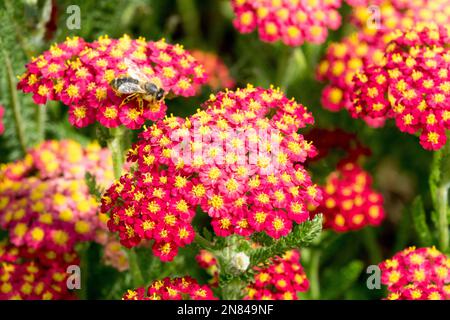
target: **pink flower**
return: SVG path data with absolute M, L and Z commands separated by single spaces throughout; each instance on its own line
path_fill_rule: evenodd
M 232 7 L 236 16 L 233 22 L 236 29 L 242 33 L 249 33 L 258 28 L 259 37 L 266 42 L 274 42 L 280 40 L 285 44 L 291 46 L 299 46 L 306 42 L 310 42 L 319 44 L 324 42 L 328 34 L 328 29 L 336 30 L 341 25 L 341 18 L 337 10 L 341 7 L 341 0 L 319 1 L 308 1 L 304 0 L 294 1 L 282 0 L 278 1 L 264 0 L 231 0 Z
M 69 106 L 69 122 L 76 127 L 84 127 L 97 121 L 108 128 L 116 127 L 122 124 L 131 129 L 141 128 L 145 121 L 150 120 L 154 121 L 163 118 L 167 107 L 163 101 L 154 103 L 144 100 L 141 106 L 136 98 L 124 104 L 126 96 L 116 93 L 110 84 L 113 79 L 131 74 L 126 60 L 130 60 L 141 70 L 143 81 L 150 81 L 156 84 L 168 93 L 183 96 L 191 96 L 195 94 L 196 87 L 206 81 L 206 75 L 203 69 L 189 53 L 184 50 L 182 46 L 167 44 L 164 39 L 154 42 L 147 42 L 142 38 L 134 40 L 125 35 L 119 39 L 110 39 L 106 36 L 102 36 L 96 41 L 89 43 L 78 37 L 68 38 L 65 42 L 55 45 L 38 57 L 33 59 L 26 67 L 27 71 L 22 77 L 17 87 L 27 93 L 32 92 L 35 103 L 40 104 L 45 104 L 47 100 L 55 100 Z

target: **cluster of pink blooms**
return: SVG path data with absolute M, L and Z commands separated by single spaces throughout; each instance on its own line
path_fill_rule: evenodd
M 198 50 L 194 50 L 190 52 L 194 58 L 204 67 L 205 72 L 207 76 L 207 85 L 215 91 L 226 88 L 232 89 L 235 85 L 235 81 L 231 76 L 228 68 L 219 56 L 213 53 Z M 200 91 L 201 85 L 197 85 L 196 92 Z
M 199 285 L 196 280 L 190 277 L 182 277 L 178 278 L 165 278 L 161 280 L 154 281 L 149 287 L 148 290 L 142 287 L 135 290 L 128 290 L 126 294 L 125 293 L 122 300 L 216 300 L 210 288 L 206 285 Z
M 3 118 L 5 110 L 4 110 L 3 106 L 0 105 L 0 135 L 4 133 L 4 129 Z
M 360 31 L 351 34 L 339 42 L 332 43 L 327 49 L 326 53 L 317 70 L 317 79 L 327 83 L 322 93 L 322 103 L 325 108 L 334 111 L 351 108 L 352 102 L 350 95 L 354 88 L 353 77 L 364 65 L 380 65 L 383 60 L 383 54 L 387 44 L 391 38 L 391 32 L 397 29 L 409 29 L 416 24 L 431 23 L 436 23 L 440 25 L 450 25 L 450 2 L 446 0 L 417 0 L 413 1 L 395 0 L 388 1 L 380 0 L 375 1 L 359 0 L 348 0 L 349 4 L 356 6 L 353 11 L 352 21 Z M 366 115 L 360 117 L 371 126 L 376 127 L 384 125 L 384 117 L 371 117 Z M 377 5 L 372 8 L 368 5 Z
M 149 81 L 156 84 L 167 92 L 175 95 L 190 96 L 195 95 L 195 85 L 206 81 L 204 70 L 186 50 L 180 45 L 169 45 L 164 39 L 154 42 L 146 42 L 144 38 L 134 40 L 125 35 L 119 39 L 111 39 L 106 36 L 102 36 L 96 41 L 89 43 L 78 37 L 68 38 L 65 42 L 53 45 L 50 49 L 31 61 L 27 66 L 27 71 L 22 77 L 17 87 L 25 92 L 32 92 L 35 103 L 44 104 L 49 100 L 58 100 L 69 107 L 69 122 L 76 127 L 84 127 L 97 121 L 102 125 L 109 128 L 116 127 L 122 124 L 129 128 L 134 129 L 140 128 L 146 120 L 156 120 L 165 116 L 166 106 L 163 100 L 157 103 L 145 101 L 142 107 L 136 99 L 123 103 L 126 96 L 122 96 L 114 91 L 110 84 L 113 79 L 123 76 L 130 75 L 126 59 L 132 61 L 142 72 Z
M 280 257 L 277 256 L 271 259 L 267 266 L 259 267 L 254 267 L 255 276 L 253 281 L 245 290 L 245 295 L 244 299 L 249 300 L 297 300 L 299 292 L 306 292 L 309 288 L 309 282 L 303 269 L 300 263 L 300 253 L 296 250 L 290 250 Z M 207 270 L 208 273 L 213 276 L 212 285 L 217 285 L 218 277 L 217 261 L 211 253 L 205 250 L 201 250 L 196 259 L 200 267 Z
M 372 189 L 371 176 L 366 172 L 357 164 L 353 162 L 343 162 L 338 166 L 337 170 L 333 172 L 327 177 L 325 185 L 322 188 L 323 199 L 319 206 L 314 211 L 324 215 L 324 226 L 339 232 L 343 232 L 360 229 L 368 225 L 378 226 L 384 218 L 383 201 L 383 196 Z
M 333 229 L 338 232 L 343 232 L 360 229 L 368 225 L 378 226 L 384 218 L 383 199 L 382 195 L 372 189 L 372 179 L 369 173 L 363 170 L 358 164 L 359 160 L 364 156 L 369 156 L 371 151 L 360 143 L 355 134 L 345 132 L 339 129 L 331 130 L 313 128 L 306 136 L 312 140 L 318 151 L 318 155 L 310 161 L 317 161 L 329 155 L 333 150 L 338 149 L 346 153 L 343 159 L 340 160 L 335 171 L 331 172 L 326 179 L 325 184 L 320 187 L 322 192 L 323 198 L 319 205 L 309 209 L 316 213 L 322 213 L 324 218 L 324 227 Z
M 67 272 L 67 266 L 79 264 L 78 258 L 74 252 L 67 252 L 63 254 L 58 254 L 54 251 L 45 251 L 22 247 L 16 247 L 3 241 L 0 245 L 0 300 L 57 300 L 74 299 L 75 297 L 68 289 L 66 281 L 69 275 Z
M 109 151 L 95 144 L 84 147 L 72 140 L 52 141 L 44 142 L 29 150 L 24 159 L 0 166 L 0 226 L 8 231 L 12 243 L 17 246 L 25 245 L 30 248 L 55 251 L 60 253 L 71 251 L 77 242 L 94 240 L 99 229 L 106 228 L 107 215 L 98 215 L 98 204 L 94 197 L 90 195 L 85 180 L 85 173 L 89 172 L 96 177 L 98 183 L 104 185 L 113 181 L 111 159 Z
M 96 237 L 96 242 L 103 246 L 103 255 L 102 259 L 104 264 L 112 267 L 116 269 L 121 272 L 125 271 L 129 269 L 129 261 L 126 253 L 123 249 L 123 247 L 120 242 L 115 235 L 111 234 L 108 230 L 99 230 Z
M 386 285 L 389 292 L 387 299 L 396 300 L 446 300 L 450 299 L 450 259 L 434 247 L 430 248 L 420 248 L 410 247 L 394 255 L 394 257 L 385 261 L 380 264 L 382 275 L 381 280 L 384 285 Z
M 352 105 L 351 94 L 353 87 L 353 78 L 355 74 L 365 63 L 374 64 L 379 64 L 383 55 L 382 46 L 371 42 L 371 36 L 361 33 L 354 33 L 349 36 L 344 38 L 341 42 L 336 42 L 329 45 L 324 58 L 320 63 L 317 72 L 317 77 L 319 81 L 328 82 L 322 92 L 321 102 L 323 107 L 331 111 L 338 111 L 342 109 L 350 109 Z M 375 118 L 364 117 L 364 120 L 370 125 L 376 127 L 384 124 L 384 118 Z
M 311 143 L 296 131 L 314 120 L 305 107 L 287 98 L 279 90 L 248 87 L 244 89 L 222 92 L 210 98 L 197 113 L 187 119 L 169 117 L 147 128 L 140 136 L 140 140 L 129 153 L 129 161 L 136 164 L 136 169 L 131 173 L 125 175 L 108 189 L 102 201 L 102 212 L 110 214 L 109 229 L 114 232 L 119 232 L 122 244 L 128 247 L 136 246 L 144 239 L 155 240 L 153 248 L 155 254 L 163 260 L 171 260 L 179 247 L 193 242 L 194 232 L 190 223 L 197 205 L 212 218 L 211 222 L 216 234 L 220 236 L 235 234 L 247 236 L 255 232 L 265 232 L 274 238 L 286 235 L 291 231 L 293 223 L 301 223 L 310 218 L 305 203 L 319 204 L 320 193 L 301 163 L 316 152 Z
M 439 150 L 446 142 L 446 129 L 450 128 L 450 73 L 449 28 L 422 27 L 403 32 L 399 31 L 393 34 L 393 39 L 387 46 L 382 66 L 365 66 L 355 77 L 355 84 L 353 96 L 353 105 L 350 110 L 354 117 L 379 117 L 395 119 L 397 125 L 400 130 L 411 134 L 420 133 L 420 143 L 426 150 Z
M 305 42 L 322 43 L 326 40 L 328 33 L 328 29 L 336 30 L 341 25 L 341 17 L 338 11 L 343 1 L 340 0 L 236 0 L 231 0 L 233 10 L 236 16 L 233 23 L 237 30 L 242 33 L 249 33 L 257 29 L 261 40 L 267 42 L 274 42 L 280 40 L 285 44 L 291 46 L 300 46 Z
M 265 267 L 256 267 L 255 282 L 248 287 L 246 297 L 243 299 L 256 300 L 294 300 L 298 299 L 298 293 L 307 291 L 309 288 L 309 282 L 303 269 L 300 263 L 300 253 L 295 250 L 287 251 L 282 257 L 274 257 L 270 263 L 270 265 Z

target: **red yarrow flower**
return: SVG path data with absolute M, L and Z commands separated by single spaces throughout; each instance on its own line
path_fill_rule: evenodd
M 25 159 L 6 164 L 0 169 L 0 226 L 8 232 L 12 243 L 17 246 L 25 246 L 36 249 L 54 251 L 59 253 L 71 251 L 78 242 L 95 240 L 98 231 L 106 228 L 106 215 L 99 215 L 97 202 L 94 197 L 90 195 L 85 179 L 85 174 L 90 171 L 100 186 L 112 182 L 112 165 L 109 151 L 93 144 L 84 148 L 76 142 L 68 140 L 62 141 L 46 141 L 28 151 Z
M 390 259 L 384 261 L 379 265 L 382 273 L 381 280 L 384 285 L 386 285 L 389 292 L 387 299 L 396 300 L 446 300 L 450 299 L 450 259 L 440 252 L 435 247 L 427 248 L 420 248 L 410 247 L 396 254 Z
M 75 295 L 69 291 L 67 284 L 67 280 L 69 276 L 66 269 L 71 265 L 78 265 L 79 261 L 75 252 L 67 252 L 63 254 L 58 254 L 54 251 L 45 251 L 28 248 L 22 246 L 18 247 L 6 242 L 0 242 L 0 300 L 70 300 L 75 299 Z
M 371 176 L 355 163 L 351 162 L 345 162 L 340 164 L 337 170 L 333 172 L 327 177 L 326 182 L 322 188 L 323 199 L 320 204 L 313 212 L 322 213 L 324 217 L 324 227 L 333 229 L 338 232 L 343 232 L 360 229 L 368 225 L 374 226 L 378 226 L 384 218 L 383 201 L 382 195 L 374 191 L 371 186 Z
M 439 150 L 446 142 L 446 132 L 450 124 L 450 104 L 448 103 L 450 95 L 450 65 L 449 32 L 447 28 L 430 26 L 432 27 L 420 27 L 403 32 L 399 31 L 393 34 L 394 38 L 386 48 L 383 65 L 379 66 L 367 65 L 354 77 L 355 89 L 353 95 L 353 105 L 350 111 L 354 117 L 381 117 L 394 119 L 399 129 L 403 132 L 412 133 L 420 133 L 420 142 L 423 148 L 430 150 Z
M 274 42 L 280 40 L 285 44 L 291 46 L 299 46 L 306 42 L 316 43 L 318 44 L 322 43 L 326 40 L 328 33 L 328 29 L 336 30 L 341 25 L 341 18 L 338 11 L 341 5 L 341 0 L 331 0 L 327 1 L 315 0 L 280 0 L 276 1 L 268 0 L 231 0 L 232 7 L 236 16 L 233 23 L 237 30 L 242 33 L 249 33 L 257 29 L 261 40 L 267 42 Z
M 217 300 L 210 288 L 206 285 L 199 285 L 196 280 L 190 277 L 172 278 L 167 277 L 162 280 L 157 280 L 152 283 L 147 290 L 144 288 L 140 288 L 133 290 L 129 290 L 124 295 L 122 299 L 125 300 Z
M 311 143 L 296 131 L 314 120 L 305 107 L 285 97 L 279 90 L 248 87 L 244 89 L 222 92 L 211 97 L 196 114 L 186 119 L 169 117 L 144 130 L 139 139 L 129 153 L 129 161 L 136 164 L 134 171 L 121 177 L 106 193 L 102 203 L 102 212 L 110 214 L 110 231 L 119 232 L 122 243 L 128 247 L 136 246 L 144 239 L 156 241 L 153 248 L 155 254 L 164 260 L 171 260 L 179 248 L 193 241 L 194 234 L 191 224 L 195 208 L 199 205 L 202 210 L 211 217 L 211 223 L 216 234 L 220 236 L 235 234 L 246 236 L 261 230 L 276 239 L 290 232 L 294 223 L 301 223 L 310 218 L 306 209 L 306 202 L 319 203 L 321 195 L 301 163 L 316 153 Z
M 306 292 L 309 288 L 309 282 L 300 261 L 300 253 L 296 250 L 291 250 L 286 252 L 283 256 L 276 256 L 269 261 L 265 266 L 259 266 L 253 267 L 254 277 L 251 284 L 245 288 L 244 300 L 297 300 L 299 292 Z M 203 250 L 195 257 L 200 267 L 206 269 L 209 274 L 213 277 L 211 281 L 211 286 L 217 286 L 218 282 L 218 275 L 217 262 L 212 254 Z
M 360 229 L 368 225 L 377 226 L 381 223 L 384 218 L 383 201 L 383 196 L 372 188 L 372 176 L 367 172 L 358 164 L 364 156 L 370 156 L 371 151 L 360 143 L 355 134 L 345 132 L 339 129 L 332 130 L 320 129 L 316 128 L 307 133 L 307 138 L 312 140 L 317 148 L 318 152 L 317 156 L 310 160 L 310 162 L 318 161 L 328 156 L 337 149 L 345 152 L 345 156 L 338 162 L 336 170 L 330 173 L 326 178 L 325 184 L 320 187 L 323 197 L 319 205 L 310 207 L 314 214 L 319 213 L 323 214 L 325 228 L 330 228 L 338 232 L 344 232 Z
M 96 41 L 89 43 L 78 37 L 68 38 L 65 42 L 53 45 L 50 49 L 31 61 L 26 67 L 27 71 L 21 78 L 17 87 L 27 93 L 32 93 L 35 103 L 44 104 L 49 100 L 55 100 L 69 106 L 69 122 L 76 127 L 84 127 L 97 121 L 102 125 L 109 128 L 116 127 L 122 124 L 131 129 L 139 129 L 147 119 L 154 121 L 163 117 L 167 108 L 163 100 L 154 104 L 145 100 L 141 107 L 136 99 L 123 103 L 127 96 L 116 93 L 110 84 L 113 79 L 128 75 L 132 72 L 127 64 L 127 60 L 131 61 L 139 68 L 146 79 L 141 80 L 152 82 L 171 95 L 190 96 L 195 95 L 195 88 L 206 81 L 206 75 L 202 66 L 180 45 L 169 45 L 164 39 L 154 42 L 147 42 L 143 37 L 133 41 L 129 36 L 125 35 L 118 39 L 111 39 L 106 36 L 102 36 Z

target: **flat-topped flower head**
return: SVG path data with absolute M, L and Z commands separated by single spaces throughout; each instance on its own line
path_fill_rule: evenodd
M 324 227 L 333 229 L 338 232 L 343 232 L 357 230 L 369 225 L 374 226 L 378 226 L 384 218 L 383 201 L 382 195 L 372 189 L 372 177 L 358 165 L 352 161 L 341 163 L 336 171 L 334 171 L 327 177 L 326 182 L 322 188 L 323 199 L 320 204 L 314 211 L 324 215 Z
M 384 218 L 383 201 L 383 196 L 372 188 L 372 178 L 369 172 L 365 171 L 359 164 L 364 156 L 370 156 L 371 150 L 364 146 L 357 138 L 356 134 L 346 132 L 340 129 L 331 130 L 315 128 L 305 136 L 312 140 L 317 149 L 318 155 L 307 164 L 326 158 L 333 158 L 335 150 L 346 154 L 337 162 L 336 169 L 327 175 L 324 185 L 320 186 L 323 197 L 318 206 L 310 206 L 310 210 L 314 213 L 323 213 L 324 227 L 332 229 L 338 232 L 357 230 L 369 225 L 378 226 Z
M 446 142 L 446 132 L 450 124 L 450 73 L 449 28 L 432 27 L 419 27 L 406 31 L 398 31 L 393 34 L 393 39 L 386 48 L 382 65 L 378 66 L 369 65 L 364 67 L 354 78 L 355 85 L 353 97 L 353 105 L 350 111 L 354 117 L 382 117 L 395 120 L 397 127 L 403 132 L 420 134 L 420 143 L 426 150 L 439 150 Z
M 338 111 L 342 109 L 350 109 L 352 104 L 351 97 L 351 93 L 353 89 L 353 78 L 356 72 L 360 70 L 364 64 L 380 64 L 383 56 L 383 49 L 385 45 L 381 40 L 373 41 L 372 37 L 356 31 L 339 42 L 331 43 L 328 48 L 323 59 L 320 63 L 317 69 L 317 80 L 328 83 L 322 92 L 322 96 L 321 100 L 323 107 L 331 111 Z M 378 126 L 384 124 L 384 118 L 363 118 L 370 126 Z
M 373 65 L 380 65 L 383 61 L 383 54 L 387 45 L 392 38 L 392 32 L 398 29 L 405 30 L 409 29 L 416 25 L 435 23 L 447 27 L 450 23 L 450 0 L 424 0 L 410 1 L 398 0 L 388 1 L 378 0 L 374 1 L 360 0 L 346 1 L 354 6 L 351 20 L 359 30 L 346 37 L 341 41 L 332 43 L 328 48 L 324 57 L 317 69 L 317 79 L 327 84 L 322 93 L 322 103 L 325 108 L 332 111 L 338 111 L 342 109 L 350 110 L 353 104 L 351 94 L 354 90 L 353 76 L 364 66 Z M 384 125 L 385 117 L 373 117 L 365 115 L 360 117 L 372 127 L 378 127 Z
M 154 253 L 164 260 L 172 260 L 177 248 L 193 241 L 193 230 L 190 224 L 197 205 L 210 216 L 215 233 L 220 236 L 238 234 L 246 236 L 258 231 L 263 231 L 275 238 L 286 235 L 290 232 L 293 223 L 302 223 L 309 218 L 306 203 L 310 201 L 317 204 L 320 199 L 320 193 L 301 164 L 306 158 L 315 154 L 315 148 L 296 131 L 314 120 L 305 107 L 285 97 L 279 90 L 248 87 L 244 89 L 222 92 L 210 98 L 197 113 L 186 119 L 169 117 L 144 130 L 138 142 L 129 153 L 129 161 L 135 164 L 132 172 L 121 177 L 107 192 L 102 202 L 102 211 L 111 215 L 110 229 L 120 234 L 123 244 L 128 247 L 136 246 L 144 239 L 155 239 Z
M 232 7 L 235 14 L 235 18 L 233 23 L 237 30 L 242 33 L 249 33 L 257 29 L 261 40 L 267 42 L 274 42 L 280 40 L 285 44 L 291 46 L 299 46 L 306 42 L 316 43 L 318 44 L 322 43 L 326 40 L 328 33 L 328 29 L 336 30 L 340 25 L 341 19 L 338 10 L 341 6 L 341 0 L 329 0 L 325 1 L 319 0 L 231 0 Z
M 235 86 L 235 80 L 231 77 L 230 72 L 227 66 L 218 55 L 215 54 L 215 53 L 198 50 L 194 50 L 190 52 L 194 58 L 203 66 L 208 79 L 206 83 L 209 87 L 215 91 L 221 90 L 226 88 L 231 89 Z M 197 89 L 195 90 L 200 91 L 201 87 L 200 85 L 196 85 Z
M 384 261 L 379 265 L 382 273 L 381 280 L 384 285 L 386 285 L 389 292 L 387 299 L 398 300 L 446 300 L 450 299 L 450 259 L 434 247 L 422 248 L 410 247 L 396 254 L 390 259 Z
M 101 228 L 106 228 L 106 218 L 98 214 L 98 203 L 89 193 L 85 180 L 85 174 L 90 171 L 100 185 L 109 183 L 113 180 L 111 158 L 108 150 L 102 149 L 97 145 L 93 144 L 84 148 L 78 143 L 68 140 L 62 141 L 47 141 L 29 150 L 25 159 L 3 165 L 0 169 L 0 226 L 8 231 L 12 244 L 19 246 L 24 245 L 31 248 L 56 251 L 60 253 L 72 250 L 75 244 L 81 241 L 90 241 L 95 239 L 97 231 Z
M 128 290 L 123 296 L 122 300 L 217 300 L 210 288 L 206 285 L 201 285 L 194 279 L 190 277 L 170 278 L 168 277 L 161 280 L 156 280 L 146 289 L 141 287 L 134 290 Z
M 255 282 L 246 288 L 246 295 L 244 299 L 249 300 L 298 300 L 298 293 L 305 292 L 309 289 L 309 282 L 302 266 L 300 263 L 300 253 L 294 249 L 286 252 L 282 257 L 275 256 L 265 267 L 255 267 Z
M 419 23 L 434 24 L 447 27 L 450 23 L 450 2 L 447 0 L 416 0 L 412 1 L 404 0 L 364 0 L 364 1 L 369 3 L 354 4 L 354 8 L 352 14 L 352 22 L 366 34 L 378 37 L 386 37 L 392 31 L 399 29 L 408 29 Z
M 63 254 L 59 254 L 54 251 L 45 251 L 22 247 L 18 247 L 6 242 L 0 242 L 0 300 L 70 300 L 75 298 L 74 294 L 68 290 L 67 282 L 69 275 L 67 268 L 71 265 L 79 265 L 79 260 L 74 252 L 67 252 Z
M 244 300 L 297 300 L 299 292 L 306 292 L 309 288 L 309 282 L 300 261 L 300 253 L 296 250 L 291 250 L 280 256 L 276 256 L 271 259 L 263 266 L 255 266 L 252 271 L 254 276 L 250 284 L 244 289 Z M 200 267 L 205 269 L 212 277 L 212 286 L 218 285 L 218 274 L 217 261 L 213 255 L 207 251 L 203 250 L 195 257 Z
M 164 39 L 154 42 L 140 38 L 135 40 L 126 35 L 118 39 L 113 39 L 103 36 L 91 43 L 85 42 L 81 37 L 68 38 L 65 42 L 53 45 L 50 49 L 26 65 L 27 71 L 21 78 L 18 87 L 25 92 L 33 92 L 33 99 L 38 104 L 44 104 L 49 100 L 55 100 L 69 106 L 69 122 L 76 127 L 84 127 L 95 122 L 109 128 L 123 125 L 132 129 L 140 128 L 146 120 L 156 120 L 165 116 L 166 106 L 163 99 L 156 102 L 129 98 L 131 94 L 121 94 L 110 85 L 115 78 L 127 77 L 154 84 L 170 95 L 190 96 L 194 95 L 196 85 L 206 82 L 206 76 L 202 66 L 180 45 L 167 44 Z M 131 69 L 128 61 L 134 65 Z

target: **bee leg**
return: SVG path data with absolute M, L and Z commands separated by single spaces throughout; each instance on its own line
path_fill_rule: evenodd
M 129 103 L 131 101 L 136 98 L 137 94 L 136 93 L 132 93 L 134 94 L 131 94 L 124 99 L 120 105 L 120 107 L 124 105 L 125 104 Z
M 143 110 L 143 99 L 140 97 L 138 98 L 139 110 Z

